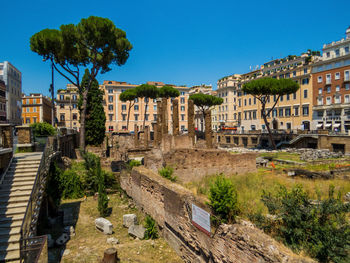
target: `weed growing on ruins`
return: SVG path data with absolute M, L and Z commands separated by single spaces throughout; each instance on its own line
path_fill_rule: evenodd
M 234 222 L 236 217 L 239 212 L 237 200 L 237 192 L 234 186 L 231 181 L 222 174 L 220 174 L 211 185 L 209 191 L 209 198 L 210 202 L 208 204 L 212 209 L 215 216 L 213 219 L 214 223 L 223 223 Z
M 161 176 L 173 182 L 176 182 L 177 178 L 177 177 L 172 175 L 173 173 L 173 168 L 168 166 L 164 167 L 158 171 Z
M 141 165 L 141 162 L 138 160 L 133 160 L 135 159 L 131 160 L 127 163 L 127 164 L 126 166 L 128 171 L 131 171 L 133 167 L 136 167 Z
M 60 179 L 60 189 L 62 192 L 62 198 L 67 199 L 71 199 L 83 197 L 84 193 L 83 185 L 76 171 L 72 169 L 67 169 L 69 170 L 64 171 L 61 176 Z
M 261 227 L 272 232 L 280 239 L 294 250 L 305 250 L 311 256 L 322 262 L 349 262 L 350 258 L 349 252 L 350 244 L 350 225 L 347 219 L 347 215 L 350 211 L 350 205 L 343 203 L 339 194 L 335 197 L 334 187 L 330 185 L 327 199 L 322 200 L 319 198 L 316 202 L 312 202 L 309 195 L 301 185 L 297 185 L 289 190 L 284 186 L 280 186 L 279 192 L 272 194 L 271 192 L 263 191 L 262 200 L 268 209 L 269 213 L 273 215 L 273 219 L 268 219 L 263 217 L 257 218 Z
M 148 215 L 145 217 L 144 226 L 146 229 L 145 235 L 145 239 L 154 239 L 158 238 L 158 231 L 157 224 L 153 218 L 150 216 Z

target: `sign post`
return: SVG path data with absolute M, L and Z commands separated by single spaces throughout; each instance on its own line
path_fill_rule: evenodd
M 192 224 L 198 228 L 200 230 L 209 236 L 211 235 L 210 220 L 210 213 L 209 213 L 201 208 L 193 204 L 192 205 Z

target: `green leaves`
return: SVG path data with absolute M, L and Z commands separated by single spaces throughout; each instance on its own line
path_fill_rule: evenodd
M 158 88 L 157 90 L 156 86 L 147 84 L 143 84 L 139 86 L 138 86 L 135 88 L 137 97 L 142 98 L 146 98 L 155 99 L 157 98 L 159 93 L 158 92 Z
M 261 79 L 256 79 L 244 84 L 242 90 L 247 93 L 253 95 L 259 96 L 264 95 L 281 95 L 290 94 L 296 92 L 299 88 L 300 86 L 294 81 L 290 79 L 285 79 L 263 78 L 259 78 Z
M 222 104 L 224 99 L 210 95 L 199 93 L 197 94 L 190 95 L 189 99 L 194 101 L 194 104 L 199 107 L 201 107 L 205 106 L 209 107 Z
M 210 202 L 209 205 L 217 218 L 218 223 L 223 222 L 223 223 L 232 222 L 236 219 L 235 218 L 239 211 L 237 200 L 237 192 L 234 186 L 230 180 L 226 178 L 221 173 L 216 179 L 213 184 L 211 184 L 209 192 L 209 198 Z
M 153 218 L 151 216 L 147 215 L 145 218 L 144 226 L 146 229 L 145 235 L 144 239 L 148 240 L 149 239 L 154 239 L 158 238 L 158 231 L 157 224 Z
M 135 88 L 131 89 L 126 90 L 120 94 L 119 99 L 124 102 L 130 101 L 130 102 L 134 101 L 137 97 L 136 90 Z
M 50 124 L 45 122 L 40 122 L 42 123 L 34 123 L 29 126 L 33 129 L 33 132 L 34 136 L 47 136 L 54 135 L 56 132 L 55 128 Z
M 159 90 L 159 97 L 164 98 L 175 98 L 179 96 L 180 96 L 180 92 L 176 89 L 171 86 L 166 85 L 162 87 Z

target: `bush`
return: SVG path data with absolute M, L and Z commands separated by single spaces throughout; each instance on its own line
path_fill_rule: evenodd
M 350 244 L 350 225 L 347 219 L 347 214 L 350 210 L 350 205 L 342 202 L 339 194 L 337 198 L 334 197 L 334 187 L 330 185 L 328 198 L 324 200 L 317 200 L 317 202 L 311 202 L 308 193 L 303 190 L 302 186 L 298 185 L 289 190 L 284 186 L 280 186 L 279 191 L 275 194 L 264 192 L 262 196 L 262 200 L 267 207 L 270 214 L 274 214 L 275 218 L 272 231 L 276 233 L 277 237 L 283 240 L 288 246 L 297 251 L 303 249 L 311 256 L 322 262 L 349 262 L 350 258 L 349 252 Z
M 74 199 L 82 197 L 84 194 L 83 185 L 78 174 L 73 170 L 70 169 L 63 172 L 60 177 L 60 190 L 62 193 L 62 198 L 66 199 L 71 198 L 69 199 Z
M 170 180 L 170 181 L 174 182 L 178 179 L 177 178 L 176 176 L 172 176 L 173 172 L 173 168 L 168 166 L 167 166 L 165 167 L 164 167 L 158 171 L 161 176 L 165 178 Z
M 135 160 L 133 159 L 129 161 L 126 166 L 128 171 L 131 171 L 133 167 L 140 166 L 141 164 L 142 163 L 138 160 Z
M 145 218 L 145 221 L 144 226 L 146 229 L 145 235 L 145 239 L 154 239 L 158 238 L 158 230 L 157 225 L 155 221 L 151 216 L 147 215 Z
M 98 210 L 101 217 L 105 217 L 108 216 L 108 198 L 105 190 L 103 177 L 102 173 L 98 176 L 100 177 L 98 191 Z
M 216 218 L 213 219 L 214 223 L 223 223 L 234 222 L 235 218 L 239 211 L 238 207 L 237 198 L 237 192 L 234 186 L 230 180 L 225 178 L 221 173 L 216 179 L 210 186 L 209 193 L 209 198 L 210 202 L 208 203 L 212 210 Z
M 100 180 L 99 176 L 101 172 L 100 162 L 100 158 L 94 154 L 92 153 L 87 152 L 83 155 L 84 161 L 85 159 L 84 165 L 86 172 L 84 178 L 84 188 L 89 192 L 93 194 L 97 192 L 99 189 L 99 180 Z
M 48 136 L 55 135 L 56 133 L 56 131 L 54 127 L 50 124 L 45 122 L 40 122 L 42 123 L 34 123 L 29 126 L 32 128 L 34 136 Z

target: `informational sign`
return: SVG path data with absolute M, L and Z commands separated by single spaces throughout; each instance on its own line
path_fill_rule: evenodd
M 210 236 L 211 232 L 210 223 L 210 214 L 206 211 L 199 207 L 193 204 L 192 205 L 192 223 L 199 229 L 205 233 Z

